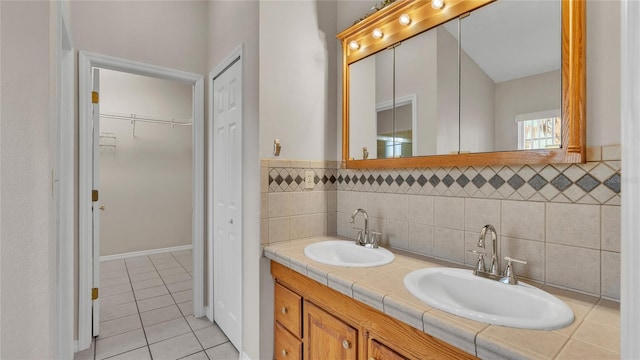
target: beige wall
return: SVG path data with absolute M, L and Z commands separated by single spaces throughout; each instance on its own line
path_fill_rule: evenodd
M 141 122 L 135 124 L 135 139 L 133 135 L 133 126 L 128 121 L 100 118 L 100 134 L 117 138 L 100 137 L 100 203 L 106 207 L 100 214 L 100 256 L 186 245 L 192 245 L 192 126 L 173 126 Z M 102 69 L 100 75 L 101 113 L 120 113 L 190 122 L 192 117 L 192 86 L 175 82 Z
M 51 358 L 55 356 L 54 334 L 56 301 L 55 276 L 55 238 L 50 236 L 50 213 L 52 198 L 51 172 L 54 165 L 51 161 L 49 138 L 52 115 L 50 104 L 54 104 L 55 96 L 50 93 L 50 86 L 56 84 L 55 73 L 49 70 L 55 69 L 56 59 L 50 52 L 50 33 L 55 27 L 49 1 L 14 2 L 1 1 L 0 6 L 1 92 L 0 174 L 0 240 L 2 247 L 0 258 L 0 299 L 1 359 Z

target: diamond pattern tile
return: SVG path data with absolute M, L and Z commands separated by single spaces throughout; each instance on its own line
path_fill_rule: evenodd
M 459 176 L 456 180 L 457 183 L 463 188 L 470 182 L 469 178 L 463 173 L 463 174 Z
M 433 174 L 429 180 L 429 182 L 432 186 L 436 187 L 440 182 L 441 181 L 439 177 L 435 174 L 434 175 Z
M 487 180 L 479 173 L 472 179 L 472 183 L 479 189 L 483 187 L 487 182 Z
M 489 180 L 490 185 L 491 185 L 495 188 L 493 189 L 498 189 L 505 183 L 504 179 L 497 174 L 496 174 Z
M 417 182 L 422 188 L 428 182 L 427 178 L 423 175 L 420 175 L 417 180 Z
M 453 177 L 451 175 L 447 174 L 442 180 L 442 181 L 447 187 L 451 187 L 451 186 L 455 181 Z
M 620 193 L 621 187 L 620 178 L 620 174 L 616 173 L 604 181 L 603 184 L 616 193 Z
M 578 180 L 576 181 L 576 185 L 577 185 L 583 190 L 586 192 L 590 192 L 592 190 L 600 184 L 600 181 L 599 181 L 590 175 L 586 174 Z
M 528 182 L 536 191 L 540 191 L 548 182 L 548 181 L 544 179 L 541 175 L 537 174 L 531 178 Z
M 525 182 L 518 174 L 514 174 L 507 182 L 513 189 L 517 190 L 525 184 Z
M 410 187 L 415 183 L 415 179 L 414 179 L 413 175 L 410 174 L 406 179 L 406 182 Z
M 563 174 L 560 174 L 553 179 L 552 179 L 550 183 L 560 191 L 563 191 L 569 187 L 572 183 L 570 179 L 568 178 Z

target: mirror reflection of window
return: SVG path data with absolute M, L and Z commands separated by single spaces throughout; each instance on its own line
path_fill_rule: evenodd
M 518 114 L 515 119 L 518 129 L 518 150 L 551 149 L 556 148 L 560 148 L 561 144 L 561 124 L 560 109 L 555 110 L 523 114 Z
M 396 106 L 395 117 L 395 132 L 394 129 L 393 109 L 383 106 L 378 105 L 377 118 L 377 150 L 378 158 L 386 158 L 407 157 L 414 156 L 413 148 L 414 144 L 413 139 L 413 124 L 415 120 L 413 116 L 413 101 L 405 104 Z M 397 104 L 401 102 L 397 100 Z

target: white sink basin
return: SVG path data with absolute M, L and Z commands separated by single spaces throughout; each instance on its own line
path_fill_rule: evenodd
M 348 267 L 370 267 L 384 265 L 392 262 L 395 255 L 388 250 L 381 248 L 372 249 L 357 245 L 353 241 L 331 240 L 319 242 L 306 246 L 304 250 L 304 254 L 311 259 L 318 262 L 329 265 Z
M 466 318 L 491 324 L 527 329 L 542 329 L 547 330 L 558 329 L 569 325 L 573 322 L 574 316 L 572 310 L 563 302 L 554 296 L 542 290 L 522 282 L 517 285 L 510 285 L 472 275 L 472 270 L 448 268 L 426 268 L 411 272 L 404 277 L 404 284 L 409 292 L 422 301 L 435 308 Z

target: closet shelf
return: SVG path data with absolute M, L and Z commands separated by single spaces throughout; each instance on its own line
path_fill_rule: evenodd
M 137 122 L 144 122 L 151 123 L 168 125 L 172 126 L 191 126 L 193 121 L 176 121 L 176 119 L 166 119 L 156 118 L 148 116 L 143 116 L 135 114 L 106 113 L 101 113 L 100 118 L 112 119 L 130 121 L 133 125 Z

